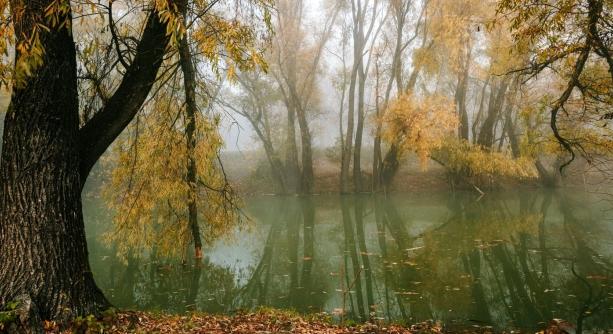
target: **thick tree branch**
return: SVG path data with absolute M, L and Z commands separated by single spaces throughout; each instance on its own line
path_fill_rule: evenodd
M 115 46 L 119 62 L 125 67 L 123 68 L 128 68 L 128 65 L 123 56 L 121 49 L 120 50 L 119 40 L 115 30 L 115 25 L 114 25 L 112 8 L 113 0 L 109 1 L 108 11 L 109 29 L 111 33 L 113 43 Z
M 161 65 L 169 39 L 166 33 L 166 23 L 161 23 L 157 12 L 152 11 L 149 15 L 145 29 L 138 45 L 134 59 L 127 69 L 120 85 L 108 102 L 94 117 L 81 128 L 79 135 L 81 165 L 80 163 L 80 171 L 82 186 L 95 163 L 110 145 L 132 120 L 146 99 L 156 79 L 158 71 Z
M 564 168 L 574 161 L 575 157 L 575 153 L 570 142 L 560 134 L 557 124 L 557 116 L 560 110 L 563 109 L 564 105 L 570 97 L 574 89 L 578 85 L 580 76 L 588 59 L 590 51 L 589 44 L 590 40 L 585 44 L 589 47 L 581 53 L 575 64 L 573 73 L 568 83 L 568 86 L 553 107 L 551 111 L 551 116 L 550 125 L 553 131 L 555 137 L 565 150 L 569 152 L 571 156 L 569 160 L 560 166 L 560 172 L 562 172 Z
M 589 5 L 589 15 L 590 17 L 589 32 L 597 47 L 597 51 L 602 54 L 602 57 L 606 59 L 609 67 L 609 73 L 613 81 L 613 57 L 609 51 L 608 47 L 603 41 L 599 34 L 598 27 L 598 21 L 602 16 L 603 6 L 603 2 L 595 0 L 588 1 Z

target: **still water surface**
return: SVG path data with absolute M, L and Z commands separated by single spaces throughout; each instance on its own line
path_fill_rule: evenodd
M 326 312 L 358 321 L 374 318 L 409 323 L 434 319 L 451 326 L 490 326 L 496 329 L 509 328 L 532 330 L 557 317 L 593 329 L 613 328 L 613 211 L 608 211 L 612 203 L 579 191 L 551 192 L 492 192 L 481 198 L 472 193 L 395 195 L 387 199 L 375 196 L 256 197 L 247 200 L 246 211 L 253 221 L 250 228 L 237 232 L 233 239 L 220 241 L 205 251 L 206 258 L 200 266 L 173 261 L 144 258 L 121 262 L 98 238 L 110 217 L 92 201 L 86 201 L 85 206 L 92 269 L 99 285 L 117 307 L 180 313 L 194 310 L 221 313 L 264 306 L 297 310 L 301 312 Z

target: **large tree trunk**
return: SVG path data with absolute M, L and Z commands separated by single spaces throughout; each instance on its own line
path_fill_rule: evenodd
M 195 153 L 196 145 L 196 114 L 197 110 L 196 99 L 196 83 L 195 70 L 186 35 L 181 41 L 179 49 L 180 57 L 180 63 L 184 77 L 185 103 L 186 101 L 185 118 L 185 131 L 187 142 L 187 157 L 188 155 L 186 181 L 189 187 L 188 210 L 188 222 L 192 235 L 194 246 L 195 257 L 198 259 L 202 258 L 202 241 L 198 219 L 198 188 L 197 169 Z
M 79 170 L 80 159 L 78 138 L 79 130 L 78 102 L 75 45 L 69 25 L 46 32 L 40 29 L 42 47 L 45 51 L 42 65 L 21 84 L 15 85 L 5 121 L 0 175 L 2 179 L 0 210 L 0 297 L 0 305 L 16 299 L 31 300 L 37 316 L 41 319 L 51 319 L 63 321 L 77 315 L 95 314 L 110 305 L 95 284 L 89 265 L 81 203 L 81 176 Z M 11 3 L 14 19 L 18 42 L 30 36 L 38 16 L 53 0 L 24 4 L 17 1 Z M 61 19 L 70 20 L 69 16 Z
M 133 118 L 142 105 L 154 82 L 168 42 L 165 25 L 159 21 L 157 13 L 150 14 L 134 57 L 120 85 L 109 101 L 83 128 L 79 129 L 76 51 L 71 29 L 71 12 L 60 14 L 58 25 L 38 30 L 41 46 L 44 51 L 41 64 L 33 69 L 33 73 L 15 84 L 5 121 L 2 156 L 0 164 L 1 189 L 0 220 L 0 306 L 12 300 L 21 300 L 31 319 L 38 320 L 45 319 L 63 322 L 72 317 L 98 313 L 110 305 L 95 283 L 89 266 L 80 195 L 83 185 L 91 169 L 100 156 Z M 55 1 L 26 1 L 13 0 L 10 5 L 17 44 L 29 40 L 36 25 L 44 20 L 41 16 Z M 28 320 L 29 330 L 37 331 L 36 324 Z M 20 54 L 17 50 L 15 57 L 19 60 Z

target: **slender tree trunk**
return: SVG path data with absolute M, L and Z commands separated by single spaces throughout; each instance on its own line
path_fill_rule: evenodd
M 373 156 L 373 164 L 372 169 L 373 167 L 372 178 L 372 191 L 375 192 L 379 191 L 381 187 L 381 176 L 382 154 L 382 143 L 381 134 L 382 128 L 377 124 L 375 139 L 374 137 Z
M 513 108 L 511 104 L 509 104 L 505 113 L 505 130 L 503 130 L 506 134 L 509 140 L 512 156 L 515 158 L 519 158 L 520 154 L 520 147 L 516 132 L 515 125 L 513 118 Z
M 314 180 L 314 174 L 312 152 L 312 139 L 306 115 L 306 111 L 302 107 L 298 107 L 297 110 L 298 122 L 301 136 L 301 163 L 302 167 L 301 180 L 301 193 L 308 194 L 312 192 Z
M 202 258 L 202 241 L 198 219 L 198 204 L 197 169 L 195 153 L 196 145 L 196 115 L 197 111 L 196 98 L 196 83 L 195 70 L 186 34 L 180 42 L 179 50 L 180 56 L 180 64 L 183 72 L 186 108 L 185 111 L 185 130 L 187 142 L 187 170 L 186 181 L 189 187 L 188 202 L 188 222 L 192 235 L 194 246 L 195 257 L 198 259 Z
M 491 149 L 494 143 L 495 131 L 495 125 L 500 116 L 509 84 L 509 77 L 504 77 L 496 90 L 490 93 L 490 101 L 487 115 L 479 133 L 478 144 L 482 145 L 485 148 Z
M 361 152 L 365 113 L 364 107 L 365 101 L 365 88 L 366 76 L 363 55 L 365 41 L 364 40 L 364 18 L 358 15 L 358 24 L 354 33 L 355 52 L 354 57 L 354 62 L 357 62 L 358 66 L 357 70 L 358 88 L 357 125 L 354 146 L 353 169 L 353 176 L 354 192 L 362 192 Z
M 295 192 L 299 192 L 299 182 L 300 174 L 298 162 L 298 156 L 296 138 L 296 110 L 294 105 L 290 102 L 288 105 L 287 114 L 287 123 L 286 146 L 286 155 L 285 159 L 286 175 L 286 184 L 291 191 Z
M 467 93 L 468 79 L 470 67 L 470 60 L 472 52 L 470 48 L 467 52 L 463 70 L 458 74 L 458 82 L 456 90 L 455 99 L 458 111 L 460 122 L 458 132 L 460 140 L 461 139 L 469 140 L 469 125 L 468 114 L 466 106 L 466 97 Z
M 277 191 L 281 194 L 286 194 L 287 192 L 286 181 L 285 183 L 284 167 L 282 162 L 277 156 L 273 149 L 271 144 L 265 144 L 264 145 L 267 158 L 271 167 L 271 173 L 277 185 Z
M 341 193 L 349 193 L 349 172 L 353 147 L 354 124 L 355 104 L 355 96 L 357 76 L 357 65 L 354 63 L 351 75 L 348 96 L 347 128 L 344 142 L 345 144 L 343 148 L 341 166 Z
M 285 177 L 285 169 L 283 163 L 274 147 L 271 137 L 270 125 L 265 111 L 263 106 L 259 104 L 260 100 L 260 96 L 252 95 L 252 106 L 256 111 L 255 116 L 248 112 L 241 112 L 236 109 L 235 110 L 249 121 L 256 134 L 262 143 L 268 161 L 270 165 L 272 178 L 276 185 L 276 191 L 281 194 L 287 194 L 287 189 Z M 247 89 L 252 94 L 256 94 L 258 93 L 251 89 Z M 240 82 L 247 88 L 245 81 Z
M 396 26 L 396 42 L 391 70 L 392 74 L 389 79 L 386 89 L 383 106 L 379 106 L 379 95 L 378 91 L 379 87 L 379 71 L 378 64 L 376 64 L 377 84 L 376 102 L 377 118 L 381 119 L 389 102 L 394 82 L 396 83 L 397 94 L 402 94 L 404 90 L 403 86 L 402 73 L 403 64 L 402 63 L 402 47 L 405 21 L 407 12 L 400 9 L 396 14 L 397 25 Z M 374 145 L 373 168 L 373 191 L 379 191 L 384 183 L 383 181 L 384 161 L 381 147 L 382 141 L 382 127 L 381 122 L 377 122 L 377 126 L 375 134 Z M 417 75 L 417 71 L 413 71 L 410 80 L 411 85 L 415 84 Z M 386 155 L 386 158 L 392 159 L 393 157 Z M 389 174 L 389 170 L 386 172 Z
M 488 76 L 485 82 L 481 91 L 481 95 L 479 107 L 477 114 L 474 121 L 472 125 L 472 143 L 475 144 L 477 143 L 477 136 L 478 138 L 477 128 L 479 125 L 483 113 L 486 93 L 487 86 L 489 85 L 490 80 L 490 76 Z
M 297 193 L 301 193 L 301 173 L 299 165 L 297 141 L 296 140 L 296 118 L 299 111 L 300 105 L 296 98 L 296 92 L 295 85 L 298 79 L 297 53 L 299 46 L 299 41 L 296 39 L 287 40 L 286 50 L 280 53 L 284 59 L 285 64 L 279 64 L 282 72 L 285 72 L 284 79 L 278 79 L 283 95 L 284 102 L 287 109 L 287 124 L 285 161 L 286 173 L 286 184 L 291 192 Z M 292 8 L 285 14 L 289 16 L 286 23 L 287 27 L 281 28 L 288 30 L 284 33 L 293 33 L 299 30 L 300 24 L 302 17 L 302 1 L 296 1 L 291 4 Z
M 372 191 L 376 192 L 380 190 L 381 182 L 380 169 L 382 162 L 382 125 L 380 121 L 382 114 L 385 112 L 379 101 L 379 91 L 380 77 L 379 64 L 377 61 L 375 64 L 376 81 L 375 88 L 375 108 L 377 121 L 376 124 L 374 140 L 373 151 L 372 180 Z M 386 97 L 384 105 L 386 105 L 389 98 L 389 92 Z M 390 80 L 390 87 L 393 80 Z
M 390 147 L 387 152 L 384 158 L 381 168 L 381 182 L 384 190 L 388 191 L 392 184 L 393 179 L 397 172 L 400 166 L 400 162 L 399 159 L 400 155 L 400 151 L 399 146 L 395 143 L 391 143 Z
M 364 71 L 362 63 L 360 66 L 358 96 L 358 120 L 357 124 L 354 148 L 353 178 L 354 188 L 355 192 L 362 192 L 362 181 L 361 158 L 362 142 L 365 118 L 365 100 L 365 87 L 366 75 Z
M 277 184 L 278 190 L 281 194 L 287 194 L 287 185 L 284 172 L 284 166 L 282 161 L 278 154 L 278 151 L 274 147 L 271 132 L 271 128 L 268 116 L 263 107 L 259 106 L 263 121 L 262 123 L 263 127 L 263 131 L 259 129 L 256 122 L 253 122 L 254 128 L 257 132 L 264 145 L 265 149 L 272 171 L 273 179 L 275 179 Z
M 25 82 L 14 86 L 4 125 L 2 157 L 0 165 L 1 187 L 0 218 L 0 306 L 18 298 L 26 308 L 31 301 L 28 311 L 32 321 L 51 319 L 64 322 L 73 316 L 98 313 L 110 305 L 95 283 L 89 265 L 81 203 L 81 185 L 79 146 L 79 126 L 76 53 L 70 25 L 39 32 L 44 53 L 43 62 Z M 11 1 L 13 16 L 18 43 L 31 36 L 36 19 L 53 0 L 32 2 Z M 69 13 L 60 20 L 71 20 Z
M 401 152 L 399 147 L 396 142 L 392 142 L 389 149 L 386 154 L 383 160 L 381 167 L 381 181 L 383 189 L 386 191 L 390 188 L 392 181 L 398 170 L 400 166 L 400 161 L 399 161 Z M 417 82 L 417 79 L 421 70 L 420 66 L 413 69 L 413 70 L 409 78 L 408 83 L 406 88 L 408 93 L 409 92 L 413 91 Z

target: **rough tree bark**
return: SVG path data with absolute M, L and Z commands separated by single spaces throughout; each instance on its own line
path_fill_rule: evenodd
M 65 321 L 71 317 L 97 313 L 110 305 L 96 285 L 89 266 L 80 195 L 85 180 L 95 162 L 134 116 L 142 104 L 155 80 L 168 41 L 165 24 L 159 22 L 157 13 L 151 12 L 132 63 L 128 68 L 122 82 L 107 106 L 94 116 L 83 128 L 79 130 L 79 111 L 77 85 L 77 68 L 75 46 L 70 24 L 53 27 L 49 30 L 39 29 L 41 45 L 44 49 L 43 62 L 22 84 L 15 85 L 6 117 L 0 171 L 1 181 L 0 225 L 0 306 L 12 300 L 19 299 L 30 306 L 31 318 Z M 23 1 L 15 0 L 10 3 L 18 43 L 30 37 L 36 24 L 45 19 L 40 16 L 54 1 Z M 71 21 L 71 13 L 67 12 L 60 22 Z
M 94 313 L 109 304 L 95 283 L 89 266 L 81 204 L 81 177 L 79 171 L 79 124 L 75 44 L 70 29 L 63 27 L 49 33 L 41 32 L 41 42 L 45 52 L 42 65 L 22 84 L 14 87 L 5 122 L 0 172 L 2 182 L 0 221 L 0 305 L 25 295 L 38 311 L 40 319 L 67 319 L 78 314 Z M 34 24 L 48 3 L 38 2 L 27 5 L 20 1 L 12 1 L 11 6 L 14 13 L 23 10 L 23 17 L 13 14 L 18 40 L 31 36 Z

